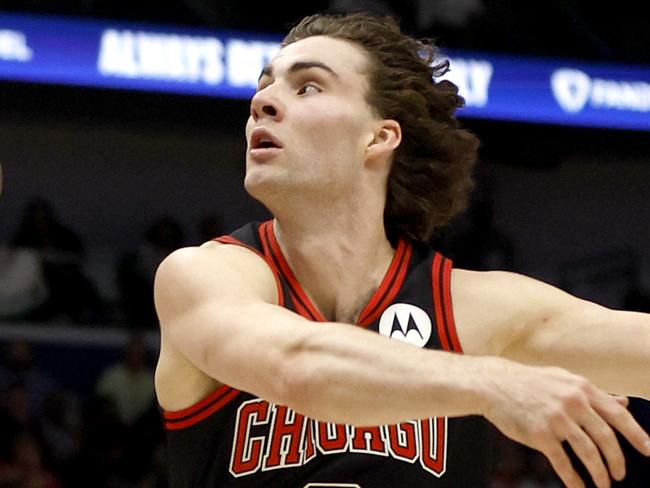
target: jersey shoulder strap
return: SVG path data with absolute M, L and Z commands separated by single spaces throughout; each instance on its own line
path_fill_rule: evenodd
M 286 294 L 279 271 L 270 253 L 268 243 L 262 241 L 262 229 L 267 228 L 273 224 L 271 220 L 262 223 L 258 222 L 251 222 L 241 227 L 230 234 L 214 238 L 213 240 L 225 244 L 242 246 L 254 252 L 262 258 L 267 263 L 273 274 L 277 285 L 278 305 L 285 306 L 285 298 Z
M 263 256 L 263 247 L 259 235 L 259 228 L 261 224 L 258 222 L 251 222 L 239 228 L 230 234 L 214 238 L 213 240 L 225 244 L 231 244 L 246 247 Z

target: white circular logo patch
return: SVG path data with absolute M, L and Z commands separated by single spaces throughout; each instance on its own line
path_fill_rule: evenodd
M 431 337 L 432 329 L 431 321 L 427 313 L 420 308 L 413 305 L 401 303 L 397 303 L 390 306 L 384 311 L 380 319 L 379 326 L 379 333 L 384 336 L 402 341 L 421 348 L 425 346 Z

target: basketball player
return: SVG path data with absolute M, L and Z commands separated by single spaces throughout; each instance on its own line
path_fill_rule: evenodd
M 567 453 L 573 451 L 599 488 L 625 477 L 625 462 L 614 432 L 620 433 L 643 454 L 650 455 L 650 438 L 627 411 L 625 394 L 650 398 L 650 315 L 612 310 L 578 299 L 544 283 L 513 273 L 454 270 L 450 261 L 425 245 L 434 230 L 462 208 L 477 147 L 477 139 L 457 126 L 453 113 L 462 101 L 451 83 L 432 81 L 446 66 L 430 66 L 435 48 L 403 35 L 392 19 L 359 15 L 307 17 L 288 34 L 279 53 L 262 72 L 246 128 L 247 150 L 245 188 L 273 212 L 273 221 L 250 225 L 199 247 L 178 250 L 165 259 L 156 274 L 155 297 L 163 335 L 155 385 L 168 436 L 172 487 L 477 487 L 487 483 L 485 422 L 490 421 L 508 437 L 543 452 L 567 487 L 584 486 Z

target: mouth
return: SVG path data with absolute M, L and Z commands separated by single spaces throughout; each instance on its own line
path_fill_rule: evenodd
M 268 130 L 262 127 L 258 127 L 252 131 L 250 138 L 248 152 L 251 158 L 256 161 L 261 162 L 268 160 L 274 157 L 282 150 L 283 146 L 282 142 L 278 139 Z
M 260 149 L 277 148 L 281 148 L 271 140 L 263 139 L 253 145 L 251 149 Z
M 276 148 L 278 149 L 283 147 L 282 143 L 272 133 L 266 129 L 262 127 L 258 127 L 251 133 L 249 146 L 251 150 L 264 149 L 269 149 Z

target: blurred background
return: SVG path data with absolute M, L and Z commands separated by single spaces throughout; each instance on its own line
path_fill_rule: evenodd
M 152 374 L 159 342 L 151 288 L 156 267 L 170 251 L 227 233 L 249 221 L 269 218 L 265 209 L 246 195 L 242 187 L 245 143 L 243 130 L 249 107 L 246 99 L 46 84 L 0 78 L 0 159 L 4 172 L 4 192 L 0 200 L 0 487 L 166 487 L 163 433 L 153 391 Z M 436 245 L 464 268 L 513 270 L 547 281 L 574 294 L 611 307 L 650 312 L 650 131 L 583 127 L 462 117 L 460 121 L 482 140 L 481 159 L 476 172 L 476 189 L 469 209 L 436 235 Z M 165 2 L 109 0 L 0 0 L 0 13 L 71 16 L 77 19 L 158 24 L 186 29 L 229 30 L 279 36 L 303 16 L 315 12 L 365 10 L 396 15 L 410 34 L 435 38 L 443 48 L 594 63 L 613 63 L 650 68 L 650 32 L 639 1 L 599 2 L 560 0 L 528 3 L 505 0 L 338 0 L 305 2 L 290 8 L 277 2 L 170 0 Z M 496 435 L 494 487 L 560 487 L 543 458 Z M 649 463 L 628 450 L 631 475 L 626 486 L 647 486 Z M 634 400 L 631 408 L 650 427 L 647 403 Z M 650 101 L 635 114 L 650 118 Z M 0 60 L 3 27 L 0 22 Z

